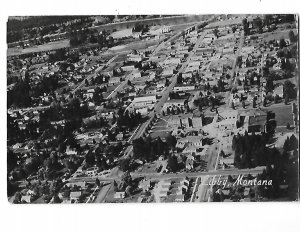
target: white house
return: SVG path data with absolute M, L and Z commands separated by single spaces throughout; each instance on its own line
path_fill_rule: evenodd
M 73 201 L 73 200 L 76 201 L 80 198 L 82 194 L 81 191 L 73 191 L 75 192 L 71 192 L 70 195 L 70 200 Z
M 114 194 L 114 198 L 119 199 L 124 199 L 125 197 L 125 192 L 117 192 Z

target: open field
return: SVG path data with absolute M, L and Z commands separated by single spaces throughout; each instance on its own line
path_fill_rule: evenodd
M 292 106 L 291 104 L 287 106 L 277 107 L 270 107 L 267 109 L 275 113 L 276 117 L 275 118 L 277 122 L 277 126 L 284 126 L 289 122 L 292 126 L 293 122 L 292 111 Z
M 256 35 L 261 36 L 264 38 L 264 41 L 277 40 L 279 40 L 283 38 L 284 39 L 288 39 L 289 37 L 289 32 L 292 30 L 296 35 L 297 33 L 297 29 L 286 29 L 288 30 L 280 31 L 276 31 L 268 33 L 262 34 L 264 35 L 258 34 Z
M 70 47 L 69 40 L 67 39 L 65 40 L 63 40 L 52 42 L 45 44 L 32 47 L 23 49 L 19 48 L 8 48 L 7 51 L 7 56 L 21 55 L 24 54 L 37 52 L 54 50 L 57 49 L 68 47 Z
M 151 138 L 154 139 L 160 137 L 162 139 L 166 138 L 170 133 L 169 131 L 155 131 L 151 133 L 150 134 Z

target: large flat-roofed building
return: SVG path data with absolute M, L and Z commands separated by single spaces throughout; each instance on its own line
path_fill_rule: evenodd
M 176 92 L 179 91 L 190 91 L 195 90 L 195 85 L 177 85 L 172 89 Z
M 163 109 L 167 109 L 169 107 L 184 107 L 184 106 L 187 102 L 187 100 L 185 99 L 172 99 L 167 101 L 166 101 L 163 107 Z
M 168 123 L 168 127 L 176 128 L 180 127 L 191 128 L 201 128 L 202 126 L 202 117 L 198 115 L 193 113 L 188 113 L 190 114 L 178 115 L 174 115 L 166 116 L 165 119 Z
M 152 104 L 154 104 L 156 101 L 156 96 L 154 95 L 145 95 L 143 96 L 136 96 L 133 101 L 133 106 L 135 107 L 146 106 Z
M 220 114 L 217 121 L 217 127 L 221 129 L 227 130 L 231 130 L 236 128 L 236 123 L 238 119 L 238 112 L 235 110 L 230 110 L 232 111 L 227 111 Z

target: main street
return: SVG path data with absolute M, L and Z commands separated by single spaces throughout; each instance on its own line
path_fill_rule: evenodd
M 217 170 L 219 162 L 219 158 L 220 150 L 223 148 L 219 145 L 220 143 L 219 142 L 214 144 L 211 148 L 209 152 L 209 156 L 208 165 L 207 167 L 209 171 L 215 172 L 219 172 L 223 173 L 219 170 Z M 233 67 L 231 71 L 231 76 L 235 79 L 231 79 L 229 86 L 230 90 L 229 94 L 231 94 L 232 90 L 236 83 L 236 73 L 238 69 L 237 64 L 237 60 L 241 53 L 244 42 L 244 33 L 242 30 L 239 40 L 238 48 L 235 54 L 234 58 Z M 194 199 L 190 199 L 193 201 L 193 200 L 197 202 L 204 202 L 208 201 L 209 195 L 209 191 L 210 193 L 209 186 L 204 182 L 209 178 L 201 178 L 201 182 L 198 187 L 196 186 L 194 187 L 199 189 L 196 191 Z M 233 170 L 229 172 L 233 174 L 230 175 L 236 175 L 240 174 L 240 170 Z M 230 106 L 230 97 L 228 97 L 228 102 L 226 106 L 228 109 Z M 212 175 L 211 174 L 211 178 L 214 178 L 216 176 Z M 254 174 L 258 174 L 260 172 L 258 172 Z M 227 169 L 226 172 L 228 172 Z M 215 151 L 218 150 L 217 152 Z
M 244 34 L 244 30 L 243 32 L 242 30 L 239 43 L 238 48 L 235 54 L 234 58 L 233 67 L 231 71 L 231 77 L 232 77 L 230 81 L 229 85 L 230 91 L 230 95 L 232 92 L 233 88 L 236 84 L 237 79 L 237 75 L 236 74 L 239 67 L 237 67 L 237 60 L 241 53 L 245 38 Z M 228 97 L 228 106 L 231 107 L 230 104 L 230 97 Z M 235 79 L 232 80 L 232 78 L 233 78 Z
M 127 84 L 128 80 L 130 81 L 134 79 L 134 75 L 137 71 L 138 70 L 134 70 L 131 72 L 126 76 L 124 81 L 120 83 L 120 85 L 108 95 L 106 99 L 113 98 L 115 97 L 118 91 L 122 90 L 125 86 Z M 162 49 L 171 41 L 175 39 L 181 35 L 181 32 L 178 33 L 171 37 L 166 41 L 161 43 L 157 46 L 149 57 L 150 58 L 154 56 Z M 189 30 L 196 25 L 197 24 L 195 24 L 186 29 L 185 31 L 187 31 Z
M 184 177 L 193 178 L 211 176 L 211 177 L 215 176 L 244 175 L 256 175 L 262 173 L 262 172 L 265 168 L 265 166 L 261 166 L 263 167 L 259 167 L 251 169 L 226 169 L 214 170 L 202 172 L 194 172 L 172 173 L 163 174 L 159 173 L 131 173 L 132 178 L 144 178 L 154 180 L 174 179 L 179 178 L 186 178 Z M 121 177 L 116 176 L 112 177 L 102 176 L 91 176 L 89 177 L 84 177 L 70 178 L 68 181 L 72 183 L 81 182 L 83 181 L 88 182 L 95 182 L 97 178 L 100 181 L 107 181 L 107 182 L 116 180 L 121 180 Z
M 190 51 L 188 56 L 186 60 L 182 65 L 177 74 L 173 76 L 171 82 L 164 92 L 163 91 L 162 96 L 159 101 L 155 104 L 154 109 L 148 116 L 149 118 L 150 119 L 145 122 L 144 122 L 136 132 L 136 133 L 129 142 L 132 142 L 133 140 L 138 138 L 142 136 L 152 120 L 153 120 L 157 112 L 159 114 L 164 104 L 167 100 L 169 96 L 169 94 L 173 89 L 177 82 L 177 78 L 180 72 L 184 71 L 184 70 L 188 65 L 191 58 L 195 53 L 196 49 L 200 46 L 207 32 L 203 32 L 200 37 L 197 41 L 192 51 Z M 126 158 L 132 155 L 133 148 L 131 144 L 130 146 L 129 146 L 125 149 L 123 158 Z M 185 30 L 187 31 L 191 29 L 192 27 L 196 27 L 205 22 L 201 22 L 201 23 L 192 26 Z M 182 34 L 180 33 L 176 34 L 178 35 L 173 36 L 174 38 L 171 37 L 169 40 L 173 40 L 176 36 L 180 36 Z M 209 22 L 213 20 L 215 18 L 213 17 L 208 20 Z M 160 45 L 159 46 L 163 47 L 168 41 L 167 42 Z

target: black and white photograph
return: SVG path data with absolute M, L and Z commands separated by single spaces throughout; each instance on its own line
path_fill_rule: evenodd
M 297 201 L 299 196 L 298 132 L 298 52 L 298 14 L 260 14 L 154 15 L 118 15 L 10 16 L 7 21 L 7 197 L 11 204 L 65 204 L 122 203 L 246 202 Z
M 0 231 L 45 232 L 61 231 L 174 232 L 222 231 L 265 232 L 292 232 L 299 231 L 299 97 L 299 1 L 256 0 L 252 1 L 225 0 L 195 1 L 169 1 L 157 0 L 65 1 L 12 0 L 1 3 L 0 29 L 1 69 L 2 75 L 0 87 L 1 120 L 0 153 Z

